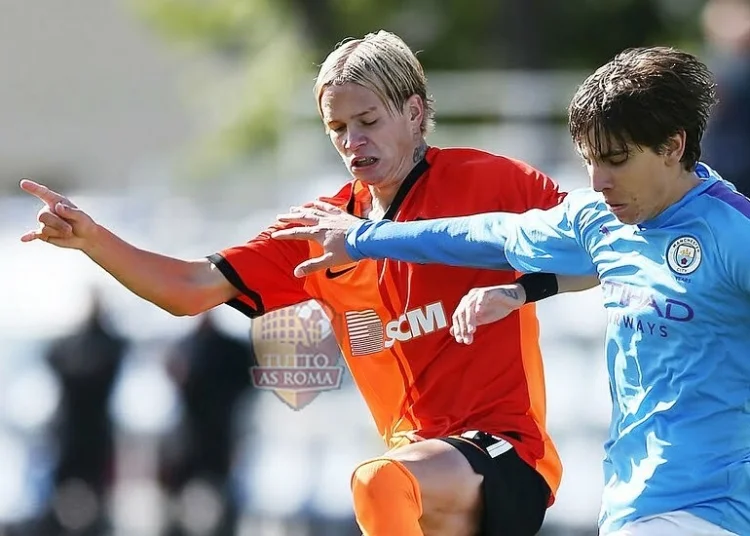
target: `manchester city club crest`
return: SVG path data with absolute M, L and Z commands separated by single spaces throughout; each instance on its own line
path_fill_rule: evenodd
M 695 238 L 688 236 L 682 236 L 671 242 L 667 251 L 667 261 L 669 266 L 672 271 L 680 275 L 687 275 L 693 273 L 699 266 L 701 262 L 702 252 L 700 244 Z
M 271 312 L 253 320 L 251 326 L 251 337 L 257 364 L 251 370 L 253 383 L 256 388 L 272 391 L 292 409 L 299 410 L 308 405 L 320 392 L 340 388 L 344 368 L 339 365 L 340 351 L 328 318 L 321 306 L 315 300 Z

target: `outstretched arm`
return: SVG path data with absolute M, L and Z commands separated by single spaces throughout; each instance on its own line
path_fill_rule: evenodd
M 190 315 L 197 314 L 234 297 L 237 291 L 207 259 L 190 261 L 178 259 L 137 248 L 95 222 L 92 218 L 66 197 L 36 182 L 25 180 L 20 185 L 25 192 L 39 199 L 43 205 L 37 215 L 38 229 L 25 233 L 21 238 L 22 242 L 43 241 L 61 248 L 76 249 L 83 252 L 133 293 L 175 315 Z
M 40 227 L 21 236 L 23 242 L 42 241 L 59 247 L 80 250 L 132 292 L 175 315 L 196 315 L 223 303 L 227 303 L 253 318 L 267 311 L 309 299 L 303 283 L 292 275 L 292 269 L 310 254 L 306 243 L 285 244 L 270 239 L 271 229 L 263 232 L 245 244 L 226 249 L 208 258 L 193 260 L 182 260 L 137 248 L 97 223 L 87 214 L 66 197 L 32 181 L 21 181 L 21 188 L 41 201 L 43 205 L 37 217 Z
M 316 203 L 294 209 L 291 213 L 279 216 L 279 221 L 301 225 L 274 233 L 273 238 L 291 240 L 312 240 L 322 244 L 324 252 L 320 257 L 309 259 L 298 266 L 295 273 L 300 276 L 365 258 L 381 259 L 385 258 L 417 263 L 438 263 L 455 266 L 500 269 L 513 269 L 520 272 L 546 272 L 567 275 L 594 275 L 596 271 L 583 240 L 581 228 L 577 222 L 577 208 L 571 209 L 567 201 L 574 195 L 569 195 L 562 204 L 548 210 L 531 210 L 521 214 L 495 212 L 469 216 L 410 222 L 374 221 L 362 220 L 324 203 Z
M 294 207 L 291 212 L 277 217 L 280 222 L 299 225 L 272 233 L 273 238 L 280 240 L 314 240 L 323 246 L 324 253 L 320 257 L 309 259 L 297 266 L 295 273 L 299 278 L 320 270 L 346 264 L 366 258 L 380 259 L 385 258 L 416 263 L 439 263 L 454 266 L 500 269 L 514 269 L 508 262 L 504 249 L 505 225 L 508 221 L 517 218 L 515 214 L 491 213 L 472 216 L 408 222 L 400 222 L 363 220 L 327 203 L 316 202 L 300 207 Z
M 505 245 L 509 221 L 518 215 L 505 213 L 487 213 L 472 216 L 399 223 L 385 220 L 377 221 L 364 220 L 348 230 L 346 237 L 346 251 L 353 260 L 368 258 L 378 259 L 385 258 L 407 262 L 422 263 L 434 263 L 455 266 L 498 269 L 512 269 L 505 255 Z

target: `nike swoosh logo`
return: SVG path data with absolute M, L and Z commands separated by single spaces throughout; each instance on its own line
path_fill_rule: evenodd
M 352 266 L 336 272 L 335 272 L 330 269 L 330 268 L 326 270 L 325 274 L 327 279 L 333 279 L 343 275 L 352 270 L 356 267 Z

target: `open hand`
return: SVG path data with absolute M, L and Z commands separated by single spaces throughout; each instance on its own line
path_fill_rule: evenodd
M 324 252 L 321 256 L 304 261 L 296 267 L 294 272 L 297 277 L 303 277 L 320 270 L 348 264 L 353 262 L 346 250 L 346 234 L 351 227 L 362 220 L 328 203 L 317 201 L 298 207 L 292 207 L 289 213 L 276 216 L 279 222 L 297 224 L 298 226 L 276 231 L 272 235 L 273 239 L 290 240 L 304 240 L 318 242 L 323 248 Z

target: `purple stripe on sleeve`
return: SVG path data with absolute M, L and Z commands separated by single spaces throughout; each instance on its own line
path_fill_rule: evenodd
M 722 182 L 718 182 L 710 187 L 705 191 L 705 194 L 715 198 L 729 205 L 745 216 L 746 218 L 750 219 L 750 200 L 742 195 L 734 191 Z

